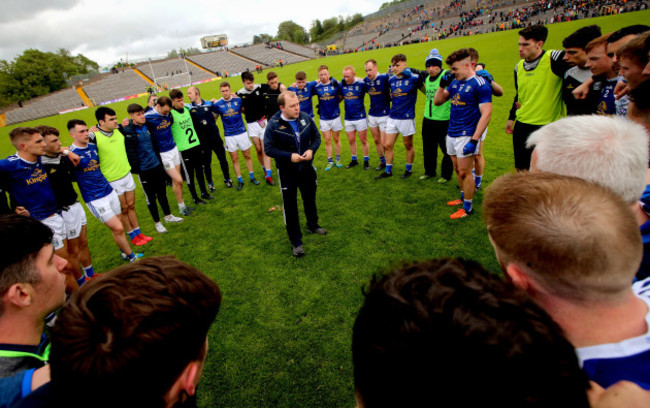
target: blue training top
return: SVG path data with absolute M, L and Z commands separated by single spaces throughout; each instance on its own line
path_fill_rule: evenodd
M 424 82 L 425 76 L 416 74 L 406 70 L 402 74 L 400 78 L 393 76 L 389 78 L 389 82 L 392 100 L 392 105 L 389 116 L 392 119 L 402 120 L 415 118 L 415 106 L 417 99 L 417 92 Z
M 173 121 L 171 114 L 164 116 L 153 109 L 145 113 L 146 124 L 150 131 L 156 139 L 161 153 L 163 153 L 172 150 L 176 145 L 171 132 L 171 125 Z
M 317 95 L 319 102 L 319 114 L 321 120 L 332 120 L 340 117 L 339 101 L 340 89 L 340 85 L 337 83 L 335 84 L 331 81 L 325 85 L 319 82 L 312 88 L 312 94 Z
M 307 113 L 310 117 L 314 118 L 312 98 L 313 94 L 313 89 L 317 82 L 315 81 L 311 81 L 306 83 L 306 85 L 302 90 L 297 87 L 289 87 L 288 90 L 295 92 L 299 100 L 300 106 L 300 111 Z
M 46 172 L 41 162 L 41 158 L 39 156 L 36 162 L 30 162 L 23 159 L 16 154 L 0 161 L 0 181 L 5 184 L 8 190 L 15 200 L 17 205 L 25 207 L 33 218 L 40 220 L 47 218 L 59 211 L 53 191 Z
M 86 203 L 102 198 L 110 194 L 114 190 L 101 172 L 98 153 L 96 145 L 90 144 L 84 148 L 79 147 L 73 144 L 69 150 L 80 156 L 80 162 L 77 166 L 73 166 L 73 175 L 78 183 L 79 189 L 83 198 Z
M 341 91 L 344 97 L 345 116 L 345 120 L 355 121 L 363 119 L 367 117 L 365 112 L 364 97 L 367 91 L 367 87 L 363 80 L 358 79 L 351 84 L 347 84 L 344 80 L 341 84 Z
M 213 104 L 213 112 L 218 113 L 221 117 L 224 129 L 224 134 L 226 137 L 231 136 L 235 136 L 246 132 L 246 130 L 242 116 L 242 98 L 232 96 L 229 101 L 225 101 L 222 97 L 217 102 Z
M 388 81 L 390 77 L 388 74 L 378 74 L 372 81 L 368 77 L 364 78 L 364 82 L 367 86 L 367 92 L 370 98 L 370 107 L 368 114 L 375 117 L 381 117 L 389 115 L 391 98 L 390 93 L 390 87 Z
M 447 89 L 449 93 L 451 106 L 448 134 L 451 137 L 473 136 L 481 115 L 479 104 L 487 103 L 492 101 L 492 89 L 485 79 L 476 75 L 466 80 L 460 81 L 454 79 Z

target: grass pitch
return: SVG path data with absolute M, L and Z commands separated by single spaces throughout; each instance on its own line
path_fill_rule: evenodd
M 136 205 L 142 230 L 155 239 L 143 249 L 146 256 L 172 254 L 204 271 L 222 287 L 224 305 L 209 335 L 210 347 L 198 396 L 200 406 L 260 407 L 279 406 L 354 406 L 350 349 L 351 329 L 362 299 L 361 288 L 374 272 L 400 262 L 447 256 L 467 257 L 480 262 L 494 273 L 500 273 L 481 219 L 482 191 L 475 196 L 476 215 L 453 222 L 447 217 L 454 211 L 444 203 L 459 196 L 455 181 L 440 185 L 433 179 L 421 181 L 417 178 L 423 173 L 420 128 L 425 97 L 420 94 L 416 110 L 418 131 L 414 138 L 416 153 L 413 178 L 374 181 L 375 172 L 360 169 L 323 171 L 326 161 L 324 142 L 315 159 L 319 180 L 317 200 L 321 225 L 329 230 L 327 237 L 305 235 L 306 258 L 293 259 L 280 211 L 266 212 L 269 208 L 282 203 L 279 188 L 247 183 L 242 192 L 224 188 L 215 156 L 212 164 L 217 188 L 214 201 L 200 208 L 182 224 L 168 226 L 168 234 L 156 234 L 139 186 Z M 472 46 L 478 50 L 489 71 L 504 88 L 505 96 L 494 99 L 494 108 L 485 149 L 486 163 L 485 186 L 501 174 L 514 170 L 510 136 L 503 132 L 514 94 L 513 69 L 518 59 L 516 30 L 338 56 L 291 65 L 276 70 L 282 82 L 289 85 L 298 69 L 307 72 L 309 81 L 317 78 L 317 66 L 327 64 L 332 75 L 340 80 L 344 66 L 353 64 L 362 78 L 364 61 L 375 58 L 383 72 L 398 51 L 407 55 L 409 66 L 422 69 L 429 50 L 435 47 L 445 56 L 457 48 Z M 604 33 L 632 24 L 648 23 L 650 12 L 646 11 L 551 25 L 546 49 L 559 49 L 563 38 L 583 25 L 598 24 Z M 102 273 L 122 263 L 107 229 L 89 216 L 89 240 L 95 268 Z M 21 124 L 27 126 L 46 124 L 57 127 L 65 135 L 65 123 L 73 117 L 95 123 L 92 109 Z M 0 128 L 0 153 L 4 156 L 14 153 L 6 135 L 14 127 Z M 397 140 L 394 172 L 398 176 L 404 171 L 404 146 Z M 219 98 L 218 82 L 200 85 L 204 99 Z M 122 119 L 126 114 L 127 101 L 111 105 Z M 349 145 L 342 133 L 342 162 L 349 161 Z M 235 91 L 242 86 L 238 77 L 228 79 Z M 372 167 L 379 163 L 371 141 Z M 262 178 L 261 168 L 254 157 L 257 178 Z M 171 190 L 167 191 L 170 203 L 175 203 Z M 266 74 L 256 76 L 263 83 Z M 192 201 L 185 189 L 187 203 Z M 66 134 L 64 143 L 71 142 Z

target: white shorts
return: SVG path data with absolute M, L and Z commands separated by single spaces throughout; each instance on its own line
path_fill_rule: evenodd
M 61 215 L 55 214 L 45 219 L 39 221 L 50 228 L 53 233 L 52 244 L 55 251 L 63 247 L 63 242 L 66 238 L 65 231 L 64 221 Z
M 264 135 L 266 128 L 267 120 L 265 119 L 266 120 L 247 123 L 248 135 L 251 137 L 255 137 L 261 139 L 259 140 L 264 140 Z M 260 124 L 261 121 L 263 125 Z
M 118 196 L 122 195 L 126 192 L 134 191 L 136 187 L 134 180 L 131 173 L 129 173 L 124 177 L 109 183 L 113 189 L 114 189 Z
M 86 203 L 87 207 L 94 216 L 103 223 L 105 223 L 113 217 L 121 214 L 121 207 L 119 199 L 115 191 L 112 191 L 109 195 Z
M 166 152 L 160 152 L 161 161 L 166 171 L 180 165 L 180 155 L 178 150 L 176 146 L 174 148 Z
M 250 149 L 252 145 L 247 133 L 243 133 L 233 136 L 224 136 L 225 146 L 225 150 L 229 152 L 235 152 L 238 150 L 244 151 Z
M 85 212 L 82 206 L 79 202 L 77 202 L 69 207 L 68 206 L 68 210 L 62 212 L 62 216 L 64 221 L 65 229 L 66 236 L 68 240 L 75 239 L 79 237 L 81 232 L 82 226 L 87 225 L 87 220 Z
M 469 157 L 477 154 L 480 148 L 482 142 L 480 140 L 474 153 L 469 155 L 463 155 L 463 148 L 469 141 L 473 137 L 469 136 L 453 137 L 448 136 L 446 138 L 446 145 L 447 153 L 452 156 L 459 158 Z
M 415 119 L 405 119 L 403 120 L 388 118 L 386 125 L 386 134 L 399 134 L 401 133 L 403 137 L 413 136 L 416 132 L 415 123 Z
M 372 128 L 376 128 L 379 127 L 380 131 L 385 131 L 388 118 L 388 115 L 380 117 L 373 116 L 369 115 L 368 118 L 368 126 Z
M 343 127 L 341 123 L 340 116 L 336 118 L 331 120 L 325 120 L 321 119 L 320 122 L 320 128 L 321 132 L 330 131 L 339 131 L 343 129 Z
M 359 120 L 351 121 L 345 120 L 345 128 L 346 132 L 357 131 L 362 131 L 367 129 L 368 127 L 368 120 L 366 119 L 361 119 Z

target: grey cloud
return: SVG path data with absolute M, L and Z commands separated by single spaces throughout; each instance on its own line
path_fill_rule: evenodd
M 11 21 L 22 20 L 26 18 L 31 17 L 35 14 L 50 10 L 66 10 L 70 9 L 82 1 L 80 0 L 32 0 L 28 1 L 22 0 L 3 0 L 2 5 L 2 13 L 0 13 L 0 23 Z

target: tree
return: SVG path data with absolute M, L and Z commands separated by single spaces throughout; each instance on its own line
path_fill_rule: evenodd
M 323 19 L 322 25 L 323 29 L 325 32 L 329 31 L 333 29 L 337 26 L 338 22 L 338 21 L 337 17 L 331 17 L 331 18 L 324 20 Z
M 265 34 L 254 35 L 253 40 L 253 44 L 268 43 L 272 41 L 273 41 L 273 39 L 271 35 L 264 33 Z
M 34 49 L 27 49 L 12 62 L 0 61 L 0 95 L 2 95 L 1 104 L 5 105 L 19 100 L 23 101 L 62 89 L 67 86 L 65 79 L 74 75 L 85 74 L 99 67 L 97 63 L 80 54 L 74 57 L 68 50 L 60 49 L 55 53 L 49 52 L 44 52 Z
M 303 44 L 309 40 L 309 36 L 303 27 L 299 25 L 291 20 L 281 22 L 278 27 L 278 31 L 276 39 L 281 40 L 291 41 L 299 44 Z
M 322 23 L 317 19 L 313 21 L 312 20 L 312 24 L 309 33 L 312 40 L 318 37 L 323 34 L 325 30 L 324 29 Z
M 177 58 L 183 56 L 187 56 L 194 55 L 202 53 L 202 51 L 195 47 L 190 47 L 186 49 L 180 47 L 178 50 L 174 49 L 168 52 L 167 57 L 168 58 Z

